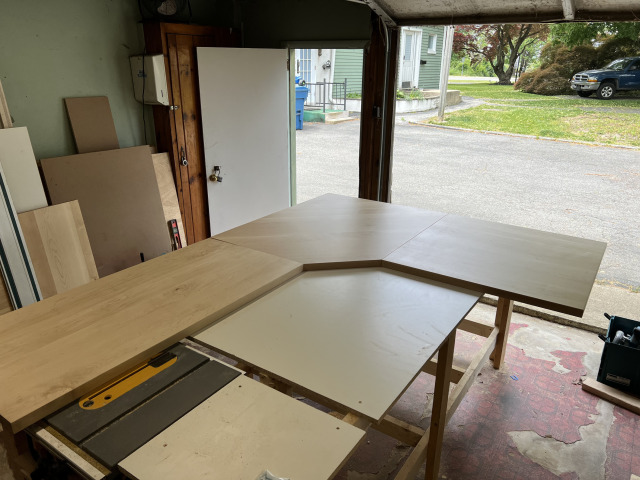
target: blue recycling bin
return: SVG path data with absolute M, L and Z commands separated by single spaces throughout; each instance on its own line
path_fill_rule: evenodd
M 308 95 L 309 87 L 301 86 L 296 86 L 296 130 L 303 130 L 303 125 L 304 103 Z

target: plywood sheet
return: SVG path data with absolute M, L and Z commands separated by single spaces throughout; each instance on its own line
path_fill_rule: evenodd
M 177 222 L 182 246 L 187 246 L 187 240 L 184 231 L 181 212 L 180 209 L 169 156 L 169 153 L 160 153 L 156 154 L 152 154 L 153 163 L 160 194 L 165 219 L 165 223 L 174 218 Z
M 14 207 L 17 213 L 44 207 L 48 205 L 43 186 L 27 129 L 26 127 L 17 127 L 13 128 L 0 129 L 0 160 Z
M 306 272 L 195 336 L 195 340 L 241 361 L 257 366 L 290 383 L 337 403 L 347 410 L 361 414 L 376 422 L 380 420 L 462 319 L 479 299 L 479 293 L 380 268 L 353 269 Z
M 13 125 L 9 110 L 4 92 L 1 81 L 0 82 L 0 129 L 11 128 Z
M 107 96 L 87 97 L 65 98 L 65 102 L 77 148 L 78 154 L 118 149 L 119 144 L 110 106 Z
M 448 215 L 385 258 L 383 265 L 436 279 L 564 313 L 582 316 L 606 247 L 606 243 L 453 215 Z
M 149 146 L 136 147 L 40 160 L 52 203 L 57 204 L 74 200 L 79 201 L 99 276 L 102 277 L 140 263 L 140 253 L 147 261 L 171 251 L 170 238 L 164 215 Z
M 0 416 L 17 431 L 52 413 L 95 388 L 241 306 L 301 271 L 302 265 L 288 260 L 209 239 L 47 299 L 25 308 L 4 315 L 0 324 Z
M 331 194 L 327 194 L 320 197 L 281 211 L 215 236 L 215 238 L 309 264 L 325 264 L 339 262 L 379 261 L 446 214 Z
M 23 213 L 18 217 L 41 291 L 43 299 L 71 289 L 97 279 L 98 275 L 86 230 L 78 202 L 74 201 Z
M 266 470 L 279 477 L 295 479 L 322 480 L 331 479 L 365 435 L 363 431 L 246 377 L 239 377 L 120 463 L 120 467 L 126 475 L 137 480 L 172 480 L 178 478 L 201 480 L 255 479 Z

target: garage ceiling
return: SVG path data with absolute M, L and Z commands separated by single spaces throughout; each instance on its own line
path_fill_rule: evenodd
M 636 0 L 351 0 L 357 3 L 363 3 L 368 5 L 389 24 L 402 26 L 435 24 L 440 25 L 474 24 L 528 23 L 575 21 L 640 21 L 640 2 Z

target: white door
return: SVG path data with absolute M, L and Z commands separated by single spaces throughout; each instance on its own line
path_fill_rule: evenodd
M 419 71 L 420 46 L 422 34 L 421 30 L 416 29 L 414 30 L 403 28 L 402 33 L 402 56 L 400 84 L 402 88 L 413 88 L 418 87 Z
M 202 123 L 207 175 L 214 173 L 214 167 L 220 167 L 218 175 L 223 181 L 215 182 L 208 179 L 207 186 L 211 234 L 214 235 L 290 206 L 289 129 L 289 74 L 287 68 L 288 50 L 199 47 L 197 53 Z

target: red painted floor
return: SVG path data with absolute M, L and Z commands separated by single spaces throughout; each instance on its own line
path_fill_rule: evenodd
M 577 480 L 630 480 L 632 474 L 640 476 L 640 417 L 582 391 L 580 379 L 585 375 L 596 376 L 602 345 L 594 334 L 514 314 L 504 368 L 498 371 L 486 365 L 447 426 L 439 478 L 458 480 L 544 480 L 548 479 Z M 410 448 L 378 432 L 370 431 L 365 442 L 335 478 L 342 480 L 374 480 L 392 478 L 410 452 Z M 430 394 L 433 390 L 434 378 L 422 373 L 392 410 L 392 415 L 425 428 L 430 422 Z M 459 333 L 456 342 L 456 359 L 463 358 L 467 363 L 482 340 L 468 333 Z M 532 453 L 531 442 L 542 446 L 543 456 Z M 520 450 L 514 438 L 523 438 Z

